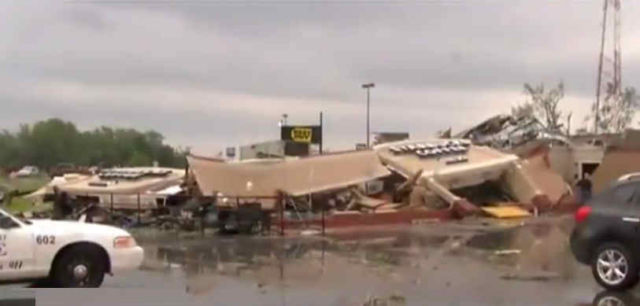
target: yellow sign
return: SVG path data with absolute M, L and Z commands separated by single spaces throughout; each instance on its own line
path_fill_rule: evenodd
M 296 142 L 299 142 L 310 143 L 312 139 L 312 129 L 310 128 L 296 127 L 291 130 L 291 139 Z
M 501 206 L 499 207 L 482 207 L 481 209 L 489 215 L 493 217 L 500 218 L 500 219 L 505 218 L 517 218 L 530 217 L 531 215 L 529 212 L 517 206 Z

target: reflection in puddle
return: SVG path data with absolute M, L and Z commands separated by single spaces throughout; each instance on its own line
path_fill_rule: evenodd
M 272 298 L 276 295 L 297 295 L 325 296 L 317 302 L 347 301 L 347 305 L 362 305 L 366 300 L 374 304 L 381 300 L 389 304 L 389 297 L 394 296 L 393 300 L 402 301 L 405 296 L 408 304 L 429 292 L 441 292 L 457 286 L 483 286 L 488 277 L 502 288 L 506 283 L 527 285 L 514 280 L 523 279 L 523 274 L 503 279 L 505 274 L 514 272 L 523 273 L 546 271 L 570 276 L 567 261 L 572 257 L 566 252 L 568 232 L 561 226 L 527 226 L 503 231 L 456 231 L 449 233 L 445 231 L 432 232 L 427 230 L 408 227 L 404 230 L 333 234 L 326 237 L 287 237 L 209 236 L 186 239 L 173 237 L 150 240 L 140 239 L 140 243 L 145 249 L 144 270 L 159 271 L 184 278 L 184 289 L 191 295 L 211 297 L 215 288 L 221 288 L 214 294 L 218 297 L 228 294 L 229 286 Z
M 437 235 L 421 234 L 409 231 L 390 233 L 334 235 L 324 239 L 320 237 L 284 238 L 276 237 L 249 237 L 245 236 L 227 237 L 214 237 L 188 240 L 168 239 L 154 242 L 142 243 L 146 251 L 147 266 L 156 269 L 167 268 L 173 265 L 178 265 L 189 275 L 214 271 L 214 273 L 239 274 L 247 270 L 256 270 L 266 266 L 293 264 L 297 261 L 319 260 L 321 267 L 325 264 L 324 260 L 328 254 L 346 259 L 351 263 L 360 262 L 367 265 L 396 266 L 406 263 L 417 257 L 424 258 L 444 252 L 448 254 L 468 254 L 473 250 L 484 251 L 490 254 L 516 254 L 521 260 L 515 263 L 521 265 L 536 265 L 548 270 L 558 268 L 565 263 L 556 261 L 566 257 L 568 232 L 561 227 L 546 225 L 539 225 L 470 235 L 466 235 L 458 233 L 450 235 Z
M 603 291 L 595 296 L 592 305 L 595 306 L 631 306 L 640 305 L 640 299 L 632 292 L 623 292 L 607 291 Z
M 340 269 L 355 265 L 361 266 L 375 272 L 376 269 L 388 269 L 410 263 L 416 258 L 426 259 L 443 246 L 458 238 L 442 236 L 429 236 L 406 233 L 398 233 L 387 237 L 351 236 L 338 236 L 325 239 L 318 237 L 290 238 L 270 237 L 248 237 L 244 236 L 207 238 L 186 240 L 169 239 L 151 242 L 141 242 L 145 250 L 145 257 L 144 269 L 158 271 L 170 271 L 176 268 L 184 272 L 187 279 L 213 283 L 212 277 L 216 275 L 247 279 L 256 282 L 257 286 L 274 283 L 282 284 L 312 282 L 325 276 L 326 266 L 329 262 L 334 269 Z

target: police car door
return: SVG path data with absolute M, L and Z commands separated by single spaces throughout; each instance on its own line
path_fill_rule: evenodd
M 0 209 L 0 280 L 10 280 L 33 277 L 34 251 L 34 244 L 33 235 L 28 225 L 23 224 Z

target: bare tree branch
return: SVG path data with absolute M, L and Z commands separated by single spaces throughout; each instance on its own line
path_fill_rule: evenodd
M 540 84 L 534 87 L 526 82 L 524 85 L 524 92 L 529 96 L 529 101 L 523 105 L 519 105 L 512 109 L 512 113 L 517 112 L 524 113 L 528 112 L 536 116 L 545 126 L 548 130 L 560 130 L 561 125 L 560 120 L 562 116 L 562 113 L 559 109 L 559 103 L 564 96 L 564 86 L 561 81 L 557 86 L 548 91 L 545 90 L 544 84 Z

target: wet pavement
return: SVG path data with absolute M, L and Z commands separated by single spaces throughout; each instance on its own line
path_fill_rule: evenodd
M 568 248 L 568 237 L 572 225 L 570 219 L 551 218 L 538 220 L 528 225 L 487 226 L 481 222 L 450 223 L 378 228 L 329 234 L 325 237 L 315 236 L 282 238 L 277 236 L 265 237 L 198 235 L 141 232 L 136 234 L 138 241 L 145 249 L 145 260 L 142 269 L 107 278 L 102 288 L 93 290 L 34 289 L 40 305 L 65 305 L 80 301 L 87 305 L 354 305 L 590 305 L 599 299 L 605 303 L 616 299 L 631 305 L 638 305 L 635 291 L 619 296 L 603 293 L 592 278 L 589 268 L 574 261 Z

